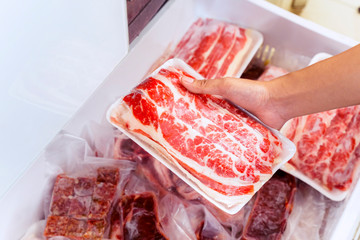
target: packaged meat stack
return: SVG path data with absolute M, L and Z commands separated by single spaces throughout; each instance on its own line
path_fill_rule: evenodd
M 63 236 L 72 239 L 80 240 L 83 239 L 103 239 L 108 223 L 107 218 L 113 203 L 119 181 L 119 169 L 115 167 L 98 167 L 96 177 L 70 177 L 64 174 L 61 174 L 57 176 L 53 190 L 50 208 L 50 214 L 47 219 L 46 227 L 43 235 L 48 238 L 59 236 Z
M 144 192 L 141 193 L 122 196 L 113 213 L 111 219 L 110 239 L 128 240 L 137 239 L 152 239 L 165 240 L 167 239 L 161 227 L 158 215 L 158 203 L 155 194 L 151 192 Z
M 169 58 L 178 58 L 183 60 L 198 72 L 205 78 L 239 77 L 240 76 L 262 43 L 262 36 L 258 31 L 243 28 L 229 23 L 213 19 L 205 19 L 199 18 L 189 29 L 180 41 Z
M 347 195 L 350 189 L 351 185 L 356 179 L 358 174 L 360 161 L 360 105 L 303 116 L 292 119 L 285 124 L 280 131 L 297 145 L 297 151 L 293 158 L 282 169 L 307 183 L 332 200 L 337 201 L 343 200 Z M 312 64 L 332 56 L 326 53 L 319 53 L 314 56 L 310 62 Z
M 295 150 L 290 142 L 275 131 L 267 128 L 248 114 L 220 97 L 193 94 L 187 91 L 179 82 L 181 77 L 186 76 L 198 79 L 198 74 L 186 64 L 179 60 L 169 60 L 129 94 L 118 101 L 109 109 L 107 117 L 110 122 L 121 130 L 154 156 L 213 204 L 230 213 L 236 213 L 272 175 L 279 168 L 280 164 L 288 160 Z
M 151 207 L 151 214 L 155 219 L 151 224 L 150 228 L 138 226 L 138 234 L 149 231 L 153 233 L 162 232 L 159 223 L 164 227 L 167 233 L 174 231 L 166 220 L 166 218 L 174 219 L 176 212 L 180 211 L 174 201 L 173 193 L 185 200 L 183 202 L 186 206 L 186 213 L 189 218 L 189 223 L 198 239 L 239 239 L 237 236 L 243 232 L 242 239 L 281 239 L 286 228 L 293 206 L 296 189 L 296 182 L 294 177 L 281 171 L 277 171 L 275 175 L 259 190 L 255 196 L 254 202 L 246 205 L 249 209 L 250 213 L 247 219 L 244 215 L 244 211 L 235 215 L 229 215 L 215 208 L 204 199 L 199 197 L 200 195 L 189 186 L 175 175 L 168 170 L 164 165 L 146 153 L 141 153 L 142 160 L 138 160 L 138 169 L 137 174 L 146 178 L 151 185 L 157 189 L 162 196 L 166 196 L 161 200 L 162 206 L 171 205 L 167 208 L 175 209 L 158 222 L 156 207 Z M 115 148 L 121 147 L 114 152 L 118 155 L 122 155 L 121 152 L 130 153 L 131 149 L 136 149 L 132 154 L 136 155 L 141 148 L 132 140 L 120 135 L 116 141 Z M 127 201 L 138 197 L 141 199 L 148 198 L 152 198 L 151 202 L 157 202 L 154 194 L 146 191 L 142 193 L 138 193 L 122 197 Z M 121 236 L 118 229 L 125 227 L 126 223 L 120 224 L 118 228 L 115 223 L 112 228 L 115 236 Z M 186 185 L 188 186 L 189 191 L 183 191 L 180 189 Z M 120 219 L 119 213 L 117 213 L 113 219 Z M 119 209 L 123 209 L 124 204 L 119 204 Z M 153 227 L 161 230 L 150 231 Z M 186 223 L 186 218 L 180 222 Z M 246 226 L 244 232 L 242 225 Z M 129 223 L 131 218 L 128 218 Z
M 287 122 L 281 130 L 287 137 L 295 143 L 297 147 L 297 151 L 295 155 L 283 169 L 306 182 L 331 199 L 339 201 L 344 199 L 355 177 L 360 161 L 360 106 L 354 106 L 305 116 L 293 119 Z

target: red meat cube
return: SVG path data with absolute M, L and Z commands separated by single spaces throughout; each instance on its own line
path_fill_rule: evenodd
M 77 196 L 72 199 L 71 198 L 71 202 L 68 215 L 72 217 L 80 219 L 81 218 L 86 218 L 89 213 L 90 208 L 91 204 L 91 200 L 92 200 L 91 196 Z
M 71 202 L 69 198 L 67 197 L 61 197 L 54 195 L 56 196 L 53 196 L 51 204 L 50 211 L 52 215 L 61 216 L 67 216 L 70 206 Z
M 93 194 L 95 183 L 95 178 L 91 178 L 79 177 L 75 179 L 74 188 L 75 195 L 80 196 L 90 196 Z
M 69 220 L 69 218 L 68 217 L 60 216 L 49 216 L 47 220 L 46 227 L 45 226 L 44 236 L 46 237 L 63 236 L 65 235 Z
M 114 197 L 116 192 L 116 186 L 110 183 L 100 182 L 102 183 L 97 183 L 95 188 L 93 198 L 107 200 L 113 200 Z
M 104 219 L 100 219 L 102 220 L 88 220 L 87 225 L 87 229 L 84 235 L 84 239 L 100 240 L 103 236 L 105 231 L 105 227 L 106 223 Z
M 93 199 L 92 204 L 91 202 L 90 212 L 88 216 L 91 219 L 101 219 L 106 217 L 110 209 L 111 205 L 111 201 L 98 199 Z
M 85 220 L 80 220 L 72 218 L 70 218 L 68 222 L 68 224 L 65 236 L 71 238 L 69 239 L 82 240 L 83 238 L 83 236 L 87 228 L 87 221 Z
M 101 167 L 97 169 L 98 176 L 97 174 L 97 181 L 100 182 L 104 182 L 111 183 L 115 185 L 117 185 L 119 181 L 120 173 L 119 174 L 119 169 L 115 167 Z
M 67 176 L 63 174 L 61 174 L 57 176 L 54 187 L 53 194 L 53 195 L 60 196 L 66 196 L 66 197 L 75 195 L 74 194 L 74 183 L 75 183 L 74 179 Z

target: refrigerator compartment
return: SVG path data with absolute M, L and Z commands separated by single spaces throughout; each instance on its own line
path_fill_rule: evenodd
M 118 97 L 123 95 L 140 82 L 157 59 L 186 32 L 193 21 L 200 17 L 208 17 L 235 23 L 247 28 L 255 29 L 262 33 L 266 42 L 277 49 L 277 54 L 281 49 L 290 51 L 288 61 L 282 60 L 282 64 L 276 64 L 291 71 L 287 66 L 287 62 L 298 61 L 296 56 L 303 56 L 308 59 L 319 52 L 327 52 L 333 55 L 341 52 L 357 44 L 357 42 L 303 19 L 264 1 L 246 0 L 242 1 L 232 0 L 188 0 L 184 1 L 174 0 L 168 2 L 152 20 L 140 35 L 132 43 L 128 54 L 117 66 L 105 80 L 73 116 L 63 129 L 73 135 L 79 136 L 85 123 L 89 121 L 93 121 L 104 124 L 106 111 L 109 107 Z M 42 191 L 46 183 L 44 173 L 46 172 L 45 157 L 42 152 L 13 185 L 6 195 L 2 197 L 0 207 L 3 217 L 0 221 L 0 239 L 19 239 L 31 224 L 43 218 L 41 210 L 42 206 Z M 356 227 L 349 223 L 356 223 L 359 219 L 360 208 L 358 201 L 360 194 L 360 188 L 359 183 L 345 200 L 346 205 L 332 234 L 332 239 L 343 239 L 351 236 Z M 26 196 L 26 201 L 19 200 L 19 196 Z

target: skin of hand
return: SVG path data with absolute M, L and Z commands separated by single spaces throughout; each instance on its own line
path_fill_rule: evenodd
M 190 91 L 194 93 L 203 94 L 220 95 L 237 105 L 246 109 L 255 115 L 264 123 L 274 128 L 278 129 L 288 120 L 286 117 L 282 117 L 277 105 L 271 101 L 270 94 L 268 86 L 268 82 L 258 82 L 253 80 L 234 78 L 209 79 L 201 80 L 194 80 L 184 76 L 181 83 Z
M 310 66 L 275 79 L 268 82 L 261 82 L 245 79 L 231 78 L 196 80 L 186 77 L 181 80 L 182 84 L 191 92 L 202 94 L 220 95 L 237 105 L 246 109 L 255 115 L 264 123 L 273 128 L 280 129 L 286 121 L 292 118 L 300 116 L 328 110 L 360 104 L 360 45 L 359 45 L 328 59 L 324 60 Z

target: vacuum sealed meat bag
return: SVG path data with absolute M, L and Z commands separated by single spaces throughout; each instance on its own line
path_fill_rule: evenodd
M 208 200 L 222 209 L 230 213 L 236 213 L 272 175 L 281 165 L 291 157 L 295 149 L 291 143 L 275 130 L 269 129 L 249 114 L 220 97 L 194 94 L 187 91 L 180 83 L 180 78 L 184 76 L 201 79 L 202 77 L 182 61 L 177 59 L 168 61 L 128 94 L 113 104 L 107 114 L 107 120 L 122 131 L 155 157 Z
M 296 188 L 296 182 L 294 177 L 281 171 L 279 171 L 258 191 L 243 234 L 242 240 L 260 239 L 275 240 L 280 240 L 282 235 L 285 231 L 289 216 L 292 210 Z
M 150 183 L 135 174 L 131 176 L 114 207 L 110 220 L 110 229 L 109 238 L 114 240 L 147 239 L 161 239 L 165 240 L 168 239 L 164 232 L 160 221 L 158 211 L 159 211 L 158 198 L 159 200 L 158 190 L 153 188 Z
M 46 222 L 43 232 L 43 236 L 47 239 L 61 239 L 61 238 L 74 240 L 91 239 L 103 239 L 108 237 L 109 225 L 109 217 L 112 211 L 114 203 L 121 193 L 123 187 L 128 179 L 130 172 L 134 170 L 134 163 L 130 161 L 118 161 L 109 159 L 94 157 L 94 152 L 89 146 L 84 139 L 65 134 L 59 134 L 54 140 L 45 150 L 44 158 L 46 158 L 47 172 L 49 184 L 44 194 L 44 213 Z
M 104 166 L 97 168 L 96 176 L 78 177 L 72 177 L 65 174 L 61 174 L 57 176 L 53 189 L 50 207 L 50 214 L 47 219 L 44 235 L 46 238 L 58 236 L 63 236 L 72 239 L 102 239 L 105 233 L 107 222 L 107 218 L 109 214 L 118 189 L 117 188 L 120 179 L 118 167 L 110 166 Z

